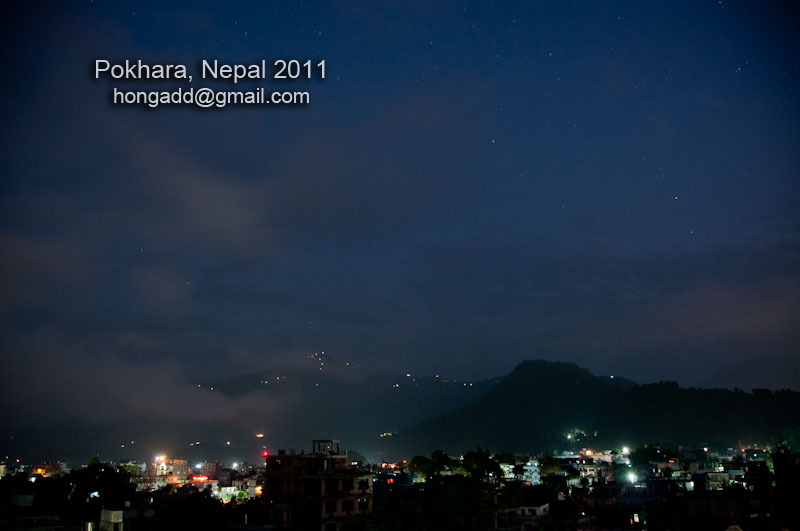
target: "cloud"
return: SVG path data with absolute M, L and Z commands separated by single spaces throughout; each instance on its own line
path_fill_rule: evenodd
M 0 310 L 6 312 L 31 310 L 52 303 L 54 299 L 67 292 L 75 290 L 76 285 L 82 285 L 85 280 L 87 270 L 90 266 L 84 251 L 73 243 L 49 237 L 41 237 L 31 236 L 20 231 L 5 230 L 0 232 L 0 253 L 3 257 L 0 261 Z
M 636 319 L 630 335 L 630 340 L 650 343 L 677 343 L 714 341 L 720 339 L 767 339 L 775 335 L 794 331 L 796 324 L 800 318 L 800 283 L 793 277 L 758 279 L 749 285 L 726 285 L 707 279 L 704 283 L 645 305 Z
M 183 302 L 188 299 L 187 288 L 190 283 L 186 275 L 182 275 L 174 268 L 164 265 L 158 265 L 133 268 L 131 274 L 132 291 L 142 298 L 152 310 L 159 312 L 172 310 L 177 303 Z
M 6 412 L 17 428 L 54 422 L 72 422 L 82 425 L 114 423 L 126 418 L 128 422 L 216 423 L 224 421 L 235 426 L 250 425 L 256 418 L 265 423 L 276 405 L 263 395 L 245 395 L 234 398 L 199 389 L 188 377 L 184 364 L 172 359 L 131 358 L 125 351 L 131 348 L 148 349 L 157 339 L 135 334 L 122 334 L 114 341 L 77 343 L 59 330 L 38 330 L 33 334 L 17 334 L 5 347 L 11 354 L 1 380 Z M 289 405 L 291 397 L 281 396 L 280 404 L 285 407 Z
M 244 252 L 256 245 L 260 246 L 271 240 L 269 228 L 264 222 L 263 196 L 258 187 L 241 180 L 237 176 L 215 171 L 198 163 L 197 158 L 181 151 L 165 137 L 154 137 L 145 129 L 135 130 L 127 129 L 119 136 L 133 168 L 130 174 L 133 187 L 138 193 L 137 200 L 152 217 L 138 219 L 141 226 L 150 226 L 155 233 L 167 236 L 170 243 L 178 245 L 185 244 L 212 246 L 222 251 L 233 250 Z
M 790 272 L 800 261 L 796 243 L 787 242 L 706 250 L 697 253 L 629 252 L 608 249 L 582 253 L 494 243 L 430 247 L 419 251 L 415 264 L 418 297 L 424 311 L 417 320 L 427 335 L 423 352 L 458 352 L 462 364 L 480 366 L 489 359 L 502 372 L 523 358 L 542 357 L 574 361 L 646 380 L 659 373 L 674 376 L 690 354 L 698 364 L 700 359 L 741 359 L 754 355 L 753 344 L 761 344 L 762 354 L 782 353 L 787 346 L 800 343 L 794 324 L 800 317 L 800 288 Z M 420 364 L 426 355 L 419 353 Z

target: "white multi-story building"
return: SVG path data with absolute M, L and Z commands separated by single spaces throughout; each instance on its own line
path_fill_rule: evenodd
M 541 477 L 539 464 L 538 460 L 533 459 L 527 462 L 523 467 L 523 481 L 528 481 L 532 485 L 536 485 L 541 483 Z

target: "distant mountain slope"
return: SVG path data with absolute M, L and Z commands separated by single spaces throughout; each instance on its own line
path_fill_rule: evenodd
M 415 423 L 424 418 L 456 409 L 472 402 L 497 383 L 500 379 L 490 379 L 474 382 L 453 380 L 441 375 L 422 376 L 413 374 L 375 374 L 347 362 L 343 362 L 322 354 L 313 354 L 292 363 L 258 372 L 232 377 L 210 379 L 199 383 L 197 392 L 208 392 L 212 389 L 232 397 L 247 395 L 254 397 L 264 395 L 264 403 L 281 404 L 281 412 L 271 411 L 270 441 L 273 445 L 307 447 L 312 438 L 340 438 L 348 446 L 364 452 L 373 452 L 377 447 L 382 435 L 396 432 L 398 428 Z
M 501 382 L 473 403 L 457 410 L 419 423 L 386 442 L 385 451 L 390 455 L 426 454 L 437 448 L 456 454 L 478 446 L 494 450 L 533 452 L 582 447 L 607 447 L 657 441 L 667 444 L 703 444 L 721 446 L 758 442 L 764 444 L 787 428 L 800 428 L 800 393 L 760 391 L 749 393 L 724 390 L 684 389 L 672 382 L 635 386 L 622 379 L 595 376 L 574 364 L 542 361 L 529 361 L 521 364 Z

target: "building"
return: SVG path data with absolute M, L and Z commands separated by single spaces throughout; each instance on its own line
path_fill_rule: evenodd
M 601 480 L 605 481 L 613 479 L 613 467 L 609 463 L 593 457 L 582 457 L 576 461 L 575 467 L 581 478 L 588 478 L 592 483 Z
M 147 470 L 147 463 L 138 462 L 134 460 L 129 460 L 121 463 L 118 468 L 122 471 L 127 472 L 131 477 L 132 481 L 139 483 L 141 478 L 146 474 Z
M 255 477 L 249 477 L 232 481 L 231 485 L 235 488 L 237 492 L 245 492 L 247 499 L 253 499 L 262 492 L 258 489 L 257 480 Z
M 277 510 L 277 518 L 282 525 L 294 529 L 312 529 L 322 531 L 337 531 L 348 516 L 371 512 L 373 500 L 373 477 L 370 472 L 352 467 L 345 456 L 340 451 L 340 443 L 336 440 L 314 440 L 310 454 L 281 450 L 277 455 L 267 456 L 262 495 L 273 502 Z
M 538 460 L 533 459 L 527 462 L 523 467 L 523 481 L 530 482 L 531 485 L 537 485 L 541 483 L 540 467 Z
M 208 476 L 211 478 L 217 479 L 218 470 L 222 467 L 220 467 L 218 461 L 206 461 L 198 463 L 194 466 L 193 474 L 199 474 Z
M 182 458 L 169 458 L 165 456 L 157 456 L 152 463 L 148 463 L 145 474 L 137 481 L 138 490 L 157 490 L 169 484 L 176 485 L 180 485 L 188 481 L 190 467 L 187 461 Z
M 50 477 L 57 476 L 65 472 L 64 467 L 62 463 L 55 463 L 47 462 L 45 463 L 41 463 L 34 466 L 31 471 L 31 475 L 39 475 L 43 477 Z
M 549 502 L 536 506 L 520 506 L 499 511 L 497 517 L 497 524 L 496 529 L 504 531 L 515 531 L 529 529 L 541 529 L 537 522 L 549 516 L 550 512 Z

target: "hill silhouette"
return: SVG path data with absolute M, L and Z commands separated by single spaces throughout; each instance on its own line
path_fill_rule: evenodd
M 750 393 L 737 390 L 682 388 L 674 382 L 637 385 L 621 378 L 596 376 L 575 364 L 537 360 L 523 362 L 499 383 L 474 402 L 457 410 L 425 420 L 400 433 L 385 445 L 386 456 L 426 454 L 438 448 L 456 454 L 477 447 L 501 451 L 534 453 L 585 447 L 611 448 L 650 442 L 721 447 L 761 445 L 782 438 L 786 431 L 800 429 L 800 392 L 756 390 Z

